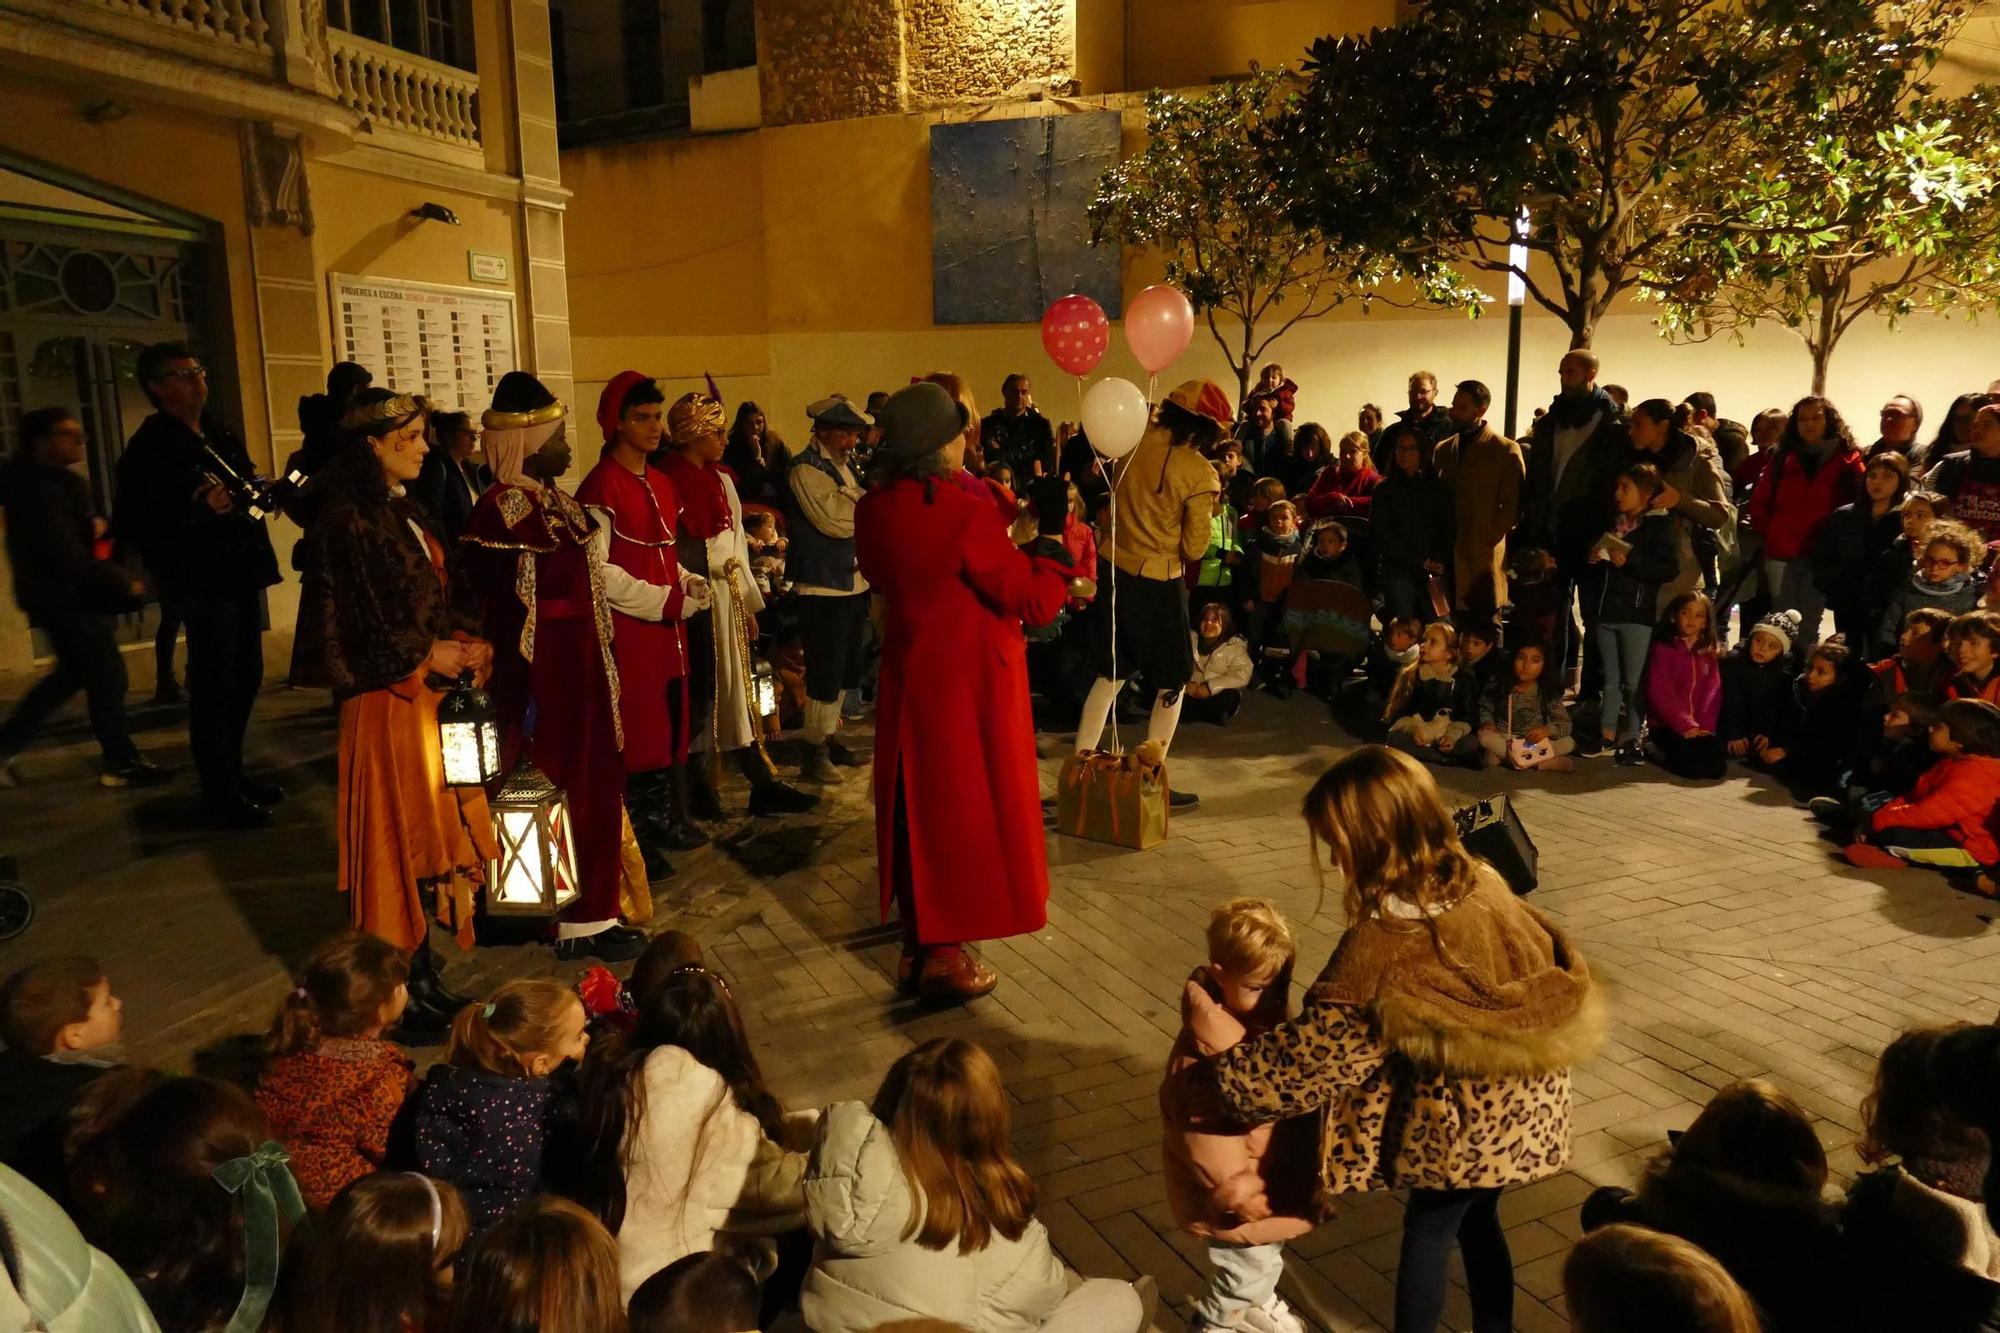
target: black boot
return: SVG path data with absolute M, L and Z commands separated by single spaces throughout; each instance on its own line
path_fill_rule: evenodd
M 473 1001 L 469 998 L 447 990 L 443 985 L 427 942 L 419 944 L 412 954 L 407 980 L 408 1008 L 399 1025 L 406 1028 L 421 1027 L 447 1027 L 458 1012 Z
M 709 838 L 694 824 L 689 808 L 688 771 L 691 765 L 681 764 L 662 770 L 663 796 L 662 844 L 671 850 L 690 851 L 707 845 Z
M 708 759 L 706 755 L 690 755 L 689 760 L 675 771 L 683 775 L 687 787 L 686 800 L 688 813 L 696 820 L 721 820 L 727 817 L 708 772 Z
M 809 812 L 820 804 L 820 797 L 806 793 L 779 780 L 769 762 L 754 744 L 737 751 L 742 772 L 751 785 L 749 812 L 752 817 Z

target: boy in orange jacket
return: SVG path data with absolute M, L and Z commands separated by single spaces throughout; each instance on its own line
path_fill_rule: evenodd
M 1976 698 L 1947 701 L 1930 733 L 1930 746 L 1942 758 L 1919 778 L 1908 795 L 1891 800 L 1874 812 L 1866 838 L 1845 848 L 1846 859 L 1856 866 L 1882 868 L 1911 864 L 1946 870 L 1979 870 L 2000 863 L 2000 842 L 1996 842 L 1991 822 L 2000 803 L 2000 706 Z
M 1316 1115 L 1251 1127 L 1234 1119 L 1219 1105 L 1203 1065 L 1211 1052 L 1198 1047 L 1183 1004 L 1183 1026 L 1172 1050 L 1160 1092 L 1166 1192 L 1176 1223 L 1206 1243 L 1213 1273 L 1208 1290 L 1197 1305 L 1194 1330 L 1229 1329 L 1257 1333 L 1303 1333 L 1304 1326 L 1275 1291 L 1283 1271 L 1283 1243 L 1312 1230 L 1312 1194 L 1318 1150 Z M 1226 903 L 1214 911 L 1207 932 L 1210 962 L 1195 973 L 1188 986 L 1203 988 L 1254 1035 L 1286 1020 L 1295 947 L 1288 925 L 1268 901 L 1245 898 Z

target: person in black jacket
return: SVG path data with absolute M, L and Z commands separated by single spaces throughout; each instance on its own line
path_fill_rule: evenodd
M 243 444 L 219 419 L 205 412 L 208 390 L 206 370 L 184 344 L 164 343 L 144 348 L 138 359 L 138 381 L 157 410 L 138 427 L 118 463 L 113 526 L 122 548 L 137 551 L 162 595 L 176 601 L 186 624 L 190 743 L 209 817 L 224 826 L 245 827 L 271 823 L 270 804 L 283 797 L 282 788 L 245 776 L 241 751 L 262 677 L 263 590 L 280 581 L 276 558 L 265 525 L 239 505 L 221 479 L 223 464 L 247 479 L 254 470 Z
M 1617 763 L 1631 767 L 1643 762 L 1639 733 L 1645 709 L 1641 691 L 1641 677 L 1660 612 L 1661 589 L 1680 573 L 1680 535 L 1672 513 L 1657 504 L 1666 486 L 1657 467 L 1641 462 L 1621 472 L 1613 489 L 1616 516 L 1611 527 L 1589 551 L 1588 562 L 1605 566 L 1595 617 L 1602 671 L 1601 744 L 1615 747 Z
M 449 545 L 454 546 L 481 494 L 492 482 L 490 469 L 470 459 L 478 440 L 478 432 L 467 413 L 439 413 L 430 419 L 434 440 L 418 477 L 407 491 L 437 522 Z
M 54 650 L 57 665 L 26 694 L 0 728 L 0 786 L 14 785 L 13 761 L 49 717 L 80 689 L 86 694 L 91 725 L 102 755 L 101 784 L 108 787 L 149 786 L 169 780 L 169 772 L 142 759 L 131 737 L 124 708 L 128 677 L 113 629 L 113 613 L 136 606 L 145 586 L 120 565 L 95 559 L 97 525 L 86 480 L 73 469 L 85 459 L 86 437 L 82 426 L 68 409 L 50 406 L 27 413 L 20 422 L 20 449 L 0 473 L 0 503 L 5 507 L 7 547 L 16 599 L 31 622 L 43 630 Z
M 1433 608 L 1428 586 L 1429 578 L 1445 576 L 1453 545 L 1453 506 L 1449 489 L 1428 469 L 1429 447 L 1420 429 L 1401 425 L 1390 428 L 1390 467 L 1372 493 L 1370 514 L 1377 583 L 1384 622 L 1411 617 L 1430 618 Z
M 1722 671 L 1722 700 L 1717 730 L 1730 758 L 1755 766 L 1774 768 L 1785 761 L 1798 730 L 1800 717 L 1793 664 L 1793 648 L 1802 620 L 1795 610 L 1775 611 L 1758 622 L 1740 645 L 1723 660 Z
M 1811 556 L 1813 579 L 1834 617 L 1836 629 L 1857 653 L 1870 654 L 1877 645 L 1876 628 L 1894 586 L 1884 587 L 1881 572 L 1903 536 L 1900 506 L 1909 486 L 1909 463 L 1904 454 L 1889 450 L 1870 459 L 1864 477 L 1864 494 L 1860 499 L 1836 509 L 1816 536 Z

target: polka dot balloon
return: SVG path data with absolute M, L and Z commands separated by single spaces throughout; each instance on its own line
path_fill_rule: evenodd
M 1043 317 L 1041 331 L 1044 348 L 1053 362 L 1067 374 L 1080 377 L 1095 369 L 1108 350 L 1109 326 L 1105 312 L 1093 298 L 1079 294 L 1070 294 L 1051 304 Z

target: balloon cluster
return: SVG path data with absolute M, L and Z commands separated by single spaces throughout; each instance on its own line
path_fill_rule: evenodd
M 1157 284 L 1144 289 L 1129 303 L 1124 322 L 1125 339 L 1137 362 L 1153 376 L 1177 360 L 1192 340 L 1193 310 L 1187 297 L 1171 285 Z M 1101 306 L 1088 296 L 1073 293 L 1054 302 L 1045 313 L 1041 326 L 1044 349 L 1059 368 L 1079 379 L 1096 368 L 1109 348 L 1109 322 Z M 1122 378 L 1106 378 L 1093 385 L 1082 397 L 1081 424 L 1090 443 L 1105 459 L 1119 459 L 1135 449 L 1147 426 L 1151 412 L 1145 395 L 1137 386 Z

